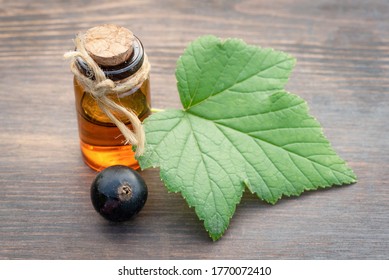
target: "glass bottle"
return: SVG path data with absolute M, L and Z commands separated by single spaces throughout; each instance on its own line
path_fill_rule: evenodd
M 135 154 L 132 150 L 132 146 L 123 144 L 125 140 L 120 131 L 105 114 L 100 108 L 95 98 L 88 92 L 84 88 L 75 75 L 74 80 L 75 101 L 76 107 L 81 151 L 85 162 L 93 169 L 98 171 L 110 166 L 119 164 L 128 166 L 134 169 L 140 168 L 135 158 Z M 123 107 L 131 109 L 138 117 L 141 121 L 151 114 L 150 89 L 150 84 L 149 77 L 142 83 L 128 91 L 118 94 L 112 94 L 107 96 L 112 100 Z M 142 65 L 145 56 L 143 46 L 139 39 L 134 36 L 131 54 L 124 62 L 119 60 L 119 64 L 107 66 L 98 64 L 103 71 L 106 77 L 117 83 L 122 83 L 136 73 Z M 77 66 L 84 75 L 90 75 L 88 67 L 84 61 L 77 59 Z M 116 117 L 127 125 L 131 130 L 132 128 L 126 116 L 115 113 Z M 117 64 L 117 58 L 115 60 Z

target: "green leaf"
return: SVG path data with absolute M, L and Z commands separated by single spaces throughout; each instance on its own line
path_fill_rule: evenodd
M 146 119 L 144 123 L 146 134 L 146 153 L 138 159 L 142 169 L 159 166 L 161 178 L 170 192 L 181 192 L 190 206 L 194 208 L 212 239 L 216 240 L 221 237 L 228 226 L 231 219 L 246 187 L 265 201 L 273 204 L 283 196 L 298 196 L 305 190 L 313 190 L 318 188 L 352 183 L 356 181 L 354 173 L 334 151 L 323 134 L 319 123 L 309 114 L 306 102 L 299 97 L 284 90 L 284 86 L 295 63 L 294 59 L 285 53 L 248 45 L 241 40 L 231 39 L 223 41 L 213 36 L 204 36 L 191 43 L 177 63 L 176 76 L 183 110 L 169 110 L 155 114 Z

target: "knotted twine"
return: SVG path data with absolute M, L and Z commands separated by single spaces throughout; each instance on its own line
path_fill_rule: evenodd
M 136 146 L 136 156 L 140 156 L 144 153 L 145 139 L 145 135 L 142 123 L 137 116 L 131 109 L 123 107 L 112 100 L 107 96 L 110 94 L 118 94 L 129 91 L 135 87 L 139 86 L 148 78 L 150 70 L 150 65 L 146 53 L 144 53 L 144 58 L 143 63 L 139 70 L 127 79 L 115 82 L 105 76 L 104 72 L 90 56 L 86 50 L 84 44 L 84 34 L 79 34 L 74 41 L 76 47 L 76 51 L 70 51 L 64 54 L 64 58 L 70 59 L 70 69 L 78 81 L 95 99 L 98 105 L 107 116 L 118 128 L 126 140 L 123 144 L 130 144 Z M 114 115 L 113 112 L 119 112 L 126 116 L 132 125 L 133 131 Z M 77 59 L 81 59 L 85 62 L 89 69 L 88 77 L 83 74 L 77 65 Z

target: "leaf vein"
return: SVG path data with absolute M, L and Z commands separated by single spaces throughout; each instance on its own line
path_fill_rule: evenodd
M 283 177 L 292 187 L 296 191 L 297 191 L 296 187 L 294 185 L 285 175 L 274 161 L 273 161 L 272 157 L 269 157 L 268 153 L 266 151 L 259 142 L 255 141 L 254 141 L 262 150 L 265 155 L 266 153 L 267 158 L 269 159 L 272 164 L 278 171 Z M 287 193 L 286 191 L 285 193 Z
M 257 136 L 252 136 L 252 137 L 261 141 L 267 143 L 276 147 L 280 148 L 286 152 L 288 152 L 296 155 L 304 159 L 315 163 L 319 165 L 329 169 L 332 170 L 331 168 L 321 163 L 314 160 L 309 159 L 293 151 L 291 151 L 287 149 L 285 149 L 276 144 L 269 141 L 261 138 Z M 220 123 L 217 123 L 220 125 L 224 127 L 228 128 L 245 135 L 248 136 L 248 134 L 237 129 Z M 342 173 L 340 171 L 334 170 L 334 171 L 344 175 L 350 178 L 350 179 L 354 179 L 350 176 Z
M 239 150 L 240 146 L 234 144 L 232 140 L 230 139 L 228 134 L 227 134 L 217 125 L 215 125 L 215 126 L 226 138 L 231 144 L 234 149 L 239 152 L 237 153 L 248 162 L 247 158 L 246 158 L 243 153 L 240 149 Z M 267 188 L 272 197 L 274 198 L 276 197 L 273 192 L 264 179 L 260 173 L 256 170 L 252 164 L 249 164 L 248 166 L 259 176 L 264 184 Z M 247 170 L 247 166 L 246 165 L 246 168 Z
M 300 102 L 300 103 L 292 105 L 293 106 L 281 108 L 276 110 L 272 110 L 263 112 L 256 112 L 252 114 L 248 114 L 240 116 L 233 116 L 224 118 L 216 119 L 211 120 L 216 122 L 221 121 L 234 119 L 238 119 L 250 117 L 260 116 L 272 113 L 278 113 L 282 111 L 296 107 L 304 103 L 305 102 Z
M 193 136 L 195 140 L 196 146 L 200 153 L 201 154 L 202 162 L 206 170 L 207 165 L 206 162 L 207 162 L 204 158 L 206 155 L 202 150 L 199 144 L 199 140 L 198 140 L 194 130 L 193 127 L 193 126 L 188 116 L 187 117 L 187 121 L 188 121 L 191 128 L 191 131 Z M 216 209 L 217 202 L 214 194 L 215 194 L 211 183 L 211 188 L 209 191 L 209 195 L 211 192 L 214 200 L 215 210 L 217 213 L 217 207 Z M 206 174 L 208 178 L 209 181 L 214 183 L 217 187 L 218 185 L 210 175 L 207 171 Z M 228 205 L 228 203 L 224 193 L 222 192 L 223 195 L 222 196 L 225 201 L 226 205 Z M 217 161 L 213 160 L 222 168 L 220 169 L 224 171 L 224 170 Z M 219 213 L 218 213 L 219 215 L 221 214 Z

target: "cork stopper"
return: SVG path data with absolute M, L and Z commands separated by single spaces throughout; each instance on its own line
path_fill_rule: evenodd
M 131 31 L 123 27 L 113 24 L 106 24 L 94 27 L 88 30 L 85 35 L 85 48 L 88 53 L 96 63 L 102 66 L 115 66 L 123 63 L 131 56 L 133 49 L 134 36 Z

